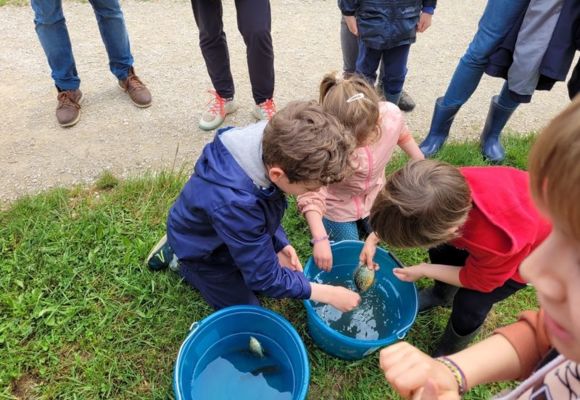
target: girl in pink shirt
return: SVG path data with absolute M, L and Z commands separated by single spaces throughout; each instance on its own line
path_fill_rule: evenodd
M 323 79 L 320 86 L 320 102 L 325 111 L 335 116 L 356 138 L 357 146 L 352 159 L 354 173 L 343 181 L 323 188 L 316 192 L 310 192 L 298 197 L 298 208 L 307 220 L 312 235 L 313 253 L 317 266 L 328 272 L 332 266 L 332 257 L 330 249 L 330 241 L 353 240 L 363 239 L 371 232 L 368 220 L 371 206 L 385 182 L 385 168 L 397 145 L 414 160 L 425 159 L 409 131 L 404 120 L 402 113 L 396 105 L 380 100 L 375 90 L 362 78 L 355 76 L 348 79 L 339 79 L 333 74 L 327 74 Z

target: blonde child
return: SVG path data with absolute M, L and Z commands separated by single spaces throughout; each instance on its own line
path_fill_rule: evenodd
M 312 236 L 313 255 L 318 267 L 328 271 L 332 266 L 332 256 L 330 250 L 330 241 L 353 240 L 366 237 L 370 232 L 368 221 L 370 209 L 377 194 L 384 186 L 385 178 L 384 170 L 398 144 L 412 159 L 419 160 L 424 158 L 407 127 L 402 113 L 394 104 L 381 101 L 374 89 L 362 78 L 354 76 L 347 79 L 339 79 L 333 74 L 328 74 L 323 79 L 320 86 L 320 103 L 326 112 L 336 117 L 355 137 L 357 145 L 352 161 L 355 169 L 354 173 L 341 182 L 330 185 L 316 192 L 310 192 L 298 197 L 298 207 L 308 222 Z
M 459 399 L 464 392 L 480 384 L 505 380 L 523 380 L 519 387 L 501 399 L 577 399 L 580 394 L 580 251 L 580 112 L 580 97 L 552 121 L 538 138 L 530 154 L 529 167 L 531 191 L 536 205 L 553 224 L 553 229 L 545 241 L 530 254 L 519 268 L 522 276 L 535 287 L 541 308 L 539 312 L 526 311 L 518 322 L 498 330 L 490 337 L 458 353 L 435 360 L 409 344 L 402 342 L 383 349 L 380 355 L 380 365 L 389 383 L 405 398 L 428 400 L 433 399 Z

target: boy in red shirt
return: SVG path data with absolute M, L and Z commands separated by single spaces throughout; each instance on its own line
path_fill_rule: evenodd
M 506 298 L 526 285 L 518 272 L 520 264 L 547 236 L 552 228 L 539 214 L 530 197 L 527 172 L 507 167 L 469 167 L 459 168 L 434 160 L 424 160 L 410 163 L 389 177 L 386 186 L 377 198 L 371 211 L 370 223 L 375 233 L 369 237 L 361 254 L 361 260 L 369 265 L 379 240 L 396 247 L 428 247 L 431 264 L 425 263 L 393 271 L 398 278 L 405 281 L 415 281 L 425 276 L 436 280 L 435 286 L 419 291 L 419 311 L 425 311 L 435 306 L 453 304 L 451 316 L 445 331 L 434 352 L 436 356 L 453 353 L 467 346 L 476 335 L 494 304 Z
M 551 233 L 523 262 L 520 268 L 521 275 L 534 286 L 541 311 L 525 311 L 517 322 L 497 330 L 494 335 L 458 353 L 443 358 L 433 359 L 406 342 L 400 342 L 381 350 L 380 365 L 387 380 L 402 397 L 417 400 L 457 400 L 470 389 L 480 384 L 516 379 L 522 381 L 515 390 L 494 399 L 503 400 L 579 399 L 580 390 L 580 250 L 580 162 L 580 96 L 575 101 L 549 124 L 538 137 L 530 153 L 529 166 L 530 185 L 534 200 L 540 210 L 554 224 Z

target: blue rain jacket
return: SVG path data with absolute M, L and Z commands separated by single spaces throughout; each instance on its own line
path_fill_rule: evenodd
M 194 172 L 170 210 L 167 222 L 168 242 L 179 259 L 187 263 L 203 263 L 218 268 L 222 265 L 237 265 L 247 286 L 252 290 L 276 298 L 287 297 L 305 299 L 310 297 L 311 287 L 303 273 L 281 267 L 276 254 L 289 243 L 280 222 L 287 206 L 285 194 L 273 185 L 266 189 L 259 189 L 242 169 L 221 141 L 219 135 L 230 127 L 218 131 L 213 141 L 206 145 L 194 168 Z
M 432 14 L 438 0 L 338 0 L 339 7 L 343 15 L 356 17 L 360 37 L 368 48 L 383 50 L 416 42 L 416 28 L 422 9 L 428 9 Z

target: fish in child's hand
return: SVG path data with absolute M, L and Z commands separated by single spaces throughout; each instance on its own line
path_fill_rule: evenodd
M 363 293 L 369 289 L 373 285 L 375 278 L 375 270 L 360 262 L 355 270 L 354 275 L 354 280 L 359 292 Z

